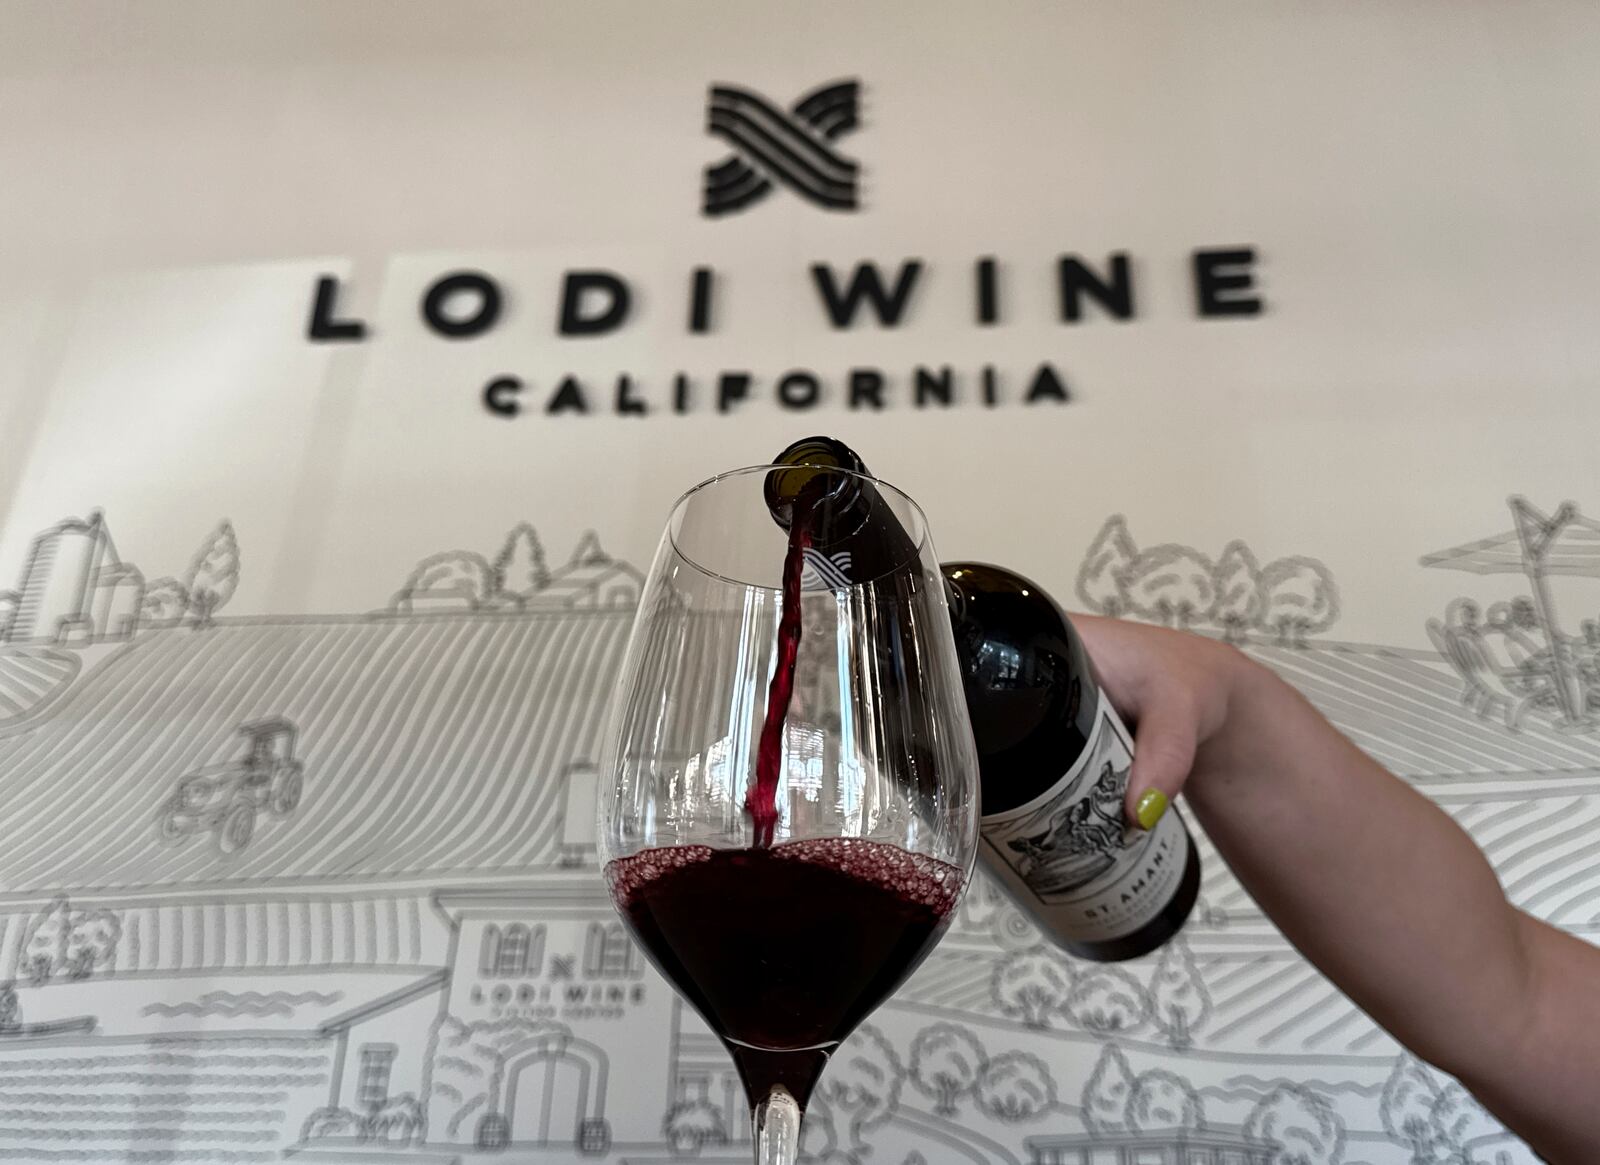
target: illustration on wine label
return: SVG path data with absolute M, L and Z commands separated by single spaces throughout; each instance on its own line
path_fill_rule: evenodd
M 997 855 L 1015 883 L 1047 906 L 1073 908 L 1090 928 L 1134 929 L 1145 921 L 1145 913 L 1162 907 L 1170 893 L 1169 883 L 1182 874 L 1186 837 L 1181 828 L 1165 822 L 1147 834 L 1126 826 L 1122 809 L 1133 755 L 1125 730 L 1102 692 L 1093 739 L 1070 771 L 1047 794 L 1014 810 L 983 817 L 982 839 Z
M 1129 770 L 1118 770 L 1107 760 L 1094 784 L 1078 800 L 1072 800 L 1070 790 L 1050 804 L 1046 826 L 1042 832 L 1007 839 L 1005 845 L 1021 857 L 1012 863 L 1027 884 L 1043 900 L 1074 890 L 1098 877 L 1115 863 L 1117 852 L 1127 847 L 1128 839 L 1117 818 Z

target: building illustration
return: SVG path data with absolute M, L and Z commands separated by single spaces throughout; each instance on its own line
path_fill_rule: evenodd
M 0 612 L 0 643 L 60 643 L 129 638 L 137 628 L 144 595 L 144 578 L 136 568 L 120 561 L 102 515 L 97 510 L 83 520 L 69 519 L 38 535 L 30 547 L 9 619 Z
M 605 893 L 592 836 L 602 718 L 631 624 L 639 573 L 587 538 L 567 562 L 548 569 L 532 527 L 514 529 L 496 555 L 462 551 L 424 558 L 384 609 L 365 615 L 218 617 L 239 572 L 232 528 L 213 534 L 187 587 L 218 597 L 201 612 L 140 622 L 139 573 L 121 563 L 101 515 L 55 527 L 32 544 L 0 663 L 0 1065 L 0 1156 L 120 1159 L 130 1145 L 180 1161 L 746 1161 L 748 1118 L 732 1061 L 633 946 Z M 1418 1065 L 1296 955 L 1202 839 L 1202 901 L 1179 943 L 1118 968 L 1071 964 L 1054 953 L 995 889 L 979 881 L 942 944 L 828 1070 L 841 1088 L 818 1099 L 805 1146 L 812 1161 L 1000 1165 L 1271 1165 L 1283 1137 L 1317 1165 L 1407 1165 L 1419 1149 L 1394 1130 L 1449 1129 L 1464 1161 L 1529 1165 L 1534 1159 L 1447 1080 Z M 1455 664 L 1432 651 L 1324 642 L 1335 604 L 1330 573 L 1290 564 L 1266 579 L 1270 619 L 1236 594 L 1217 628 L 1292 681 L 1362 747 L 1438 801 L 1484 846 L 1519 905 L 1592 938 L 1600 875 L 1589 858 L 1600 815 L 1600 741 L 1535 710 L 1514 731 L 1464 705 Z M 1133 601 L 1176 622 L 1225 609 L 1191 577 L 1169 596 L 1144 569 L 1123 575 Z M 1086 562 L 1087 585 L 1116 602 L 1115 570 Z M 1247 547 L 1213 561 L 1222 584 L 1249 564 Z

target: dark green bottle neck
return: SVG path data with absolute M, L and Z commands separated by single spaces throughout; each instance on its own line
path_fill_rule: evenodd
M 785 530 L 791 530 L 798 514 L 805 513 L 811 549 L 828 557 L 848 552 L 851 564 L 846 572 L 853 580 L 867 582 L 915 563 L 921 550 L 874 482 L 860 456 L 841 442 L 829 437 L 814 437 L 793 443 L 775 459 L 774 465 L 787 467 L 770 471 L 765 482 L 766 503 L 776 523 Z
M 812 544 L 820 548 L 845 541 L 862 531 L 882 502 L 868 478 L 866 467 L 852 449 L 835 439 L 818 436 L 791 443 L 773 462 L 787 468 L 771 470 L 764 485 L 765 501 L 777 524 L 785 530 L 791 529 L 798 513 L 806 511 L 811 529 Z

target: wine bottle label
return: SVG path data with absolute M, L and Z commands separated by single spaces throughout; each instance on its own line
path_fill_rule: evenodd
M 1131 737 L 1101 691 L 1091 738 L 1077 761 L 1047 793 L 1020 807 L 981 818 L 981 831 L 989 869 L 1006 883 L 1013 896 L 1046 926 L 1079 943 L 1093 943 L 1130 936 L 1155 919 L 1178 892 L 1188 858 L 1189 836 L 1175 813 L 1168 813 L 1150 832 L 1127 826 L 1124 809 L 1127 780 L 1133 757 Z

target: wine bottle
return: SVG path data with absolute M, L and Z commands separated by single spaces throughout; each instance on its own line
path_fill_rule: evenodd
M 940 566 L 951 591 L 953 628 L 980 762 L 982 855 L 989 870 L 1034 920 L 1068 951 L 1099 962 L 1134 958 L 1158 948 L 1183 926 L 1197 899 L 1200 876 L 1198 852 L 1177 810 L 1172 808 L 1148 831 L 1128 827 L 1123 810 L 1134 742 L 1097 681 L 1092 661 L 1067 616 L 1037 584 L 1001 567 L 976 563 L 947 563 Z
M 1133 754 L 1132 739 L 1100 687 L 1089 655 L 1062 609 L 1036 584 L 999 566 L 952 562 L 941 566 L 980 766 L 982 855 L 986 867 L 1023 911 L 1059 946 L 1087 960 L 1113 961 L 1137 957 L 1158 948 L 1182 927 L 1197 899 L 1200 874 L 1197 850 L 1176 808 L 1147 831 L 1126 824 L 1123 806 Z M 768 474 L 767 501 L 775 520 L 787 530 L 800 489 L 827 500 L 806 511 L 813 523 L 810 553 L 832 564 L 835 578 L 867 580 L 913 551 L 909 535 L 875 489 L 858 455 L 838 441 L 820 436 L 790 445 L 774 463 L 788 468 Z

